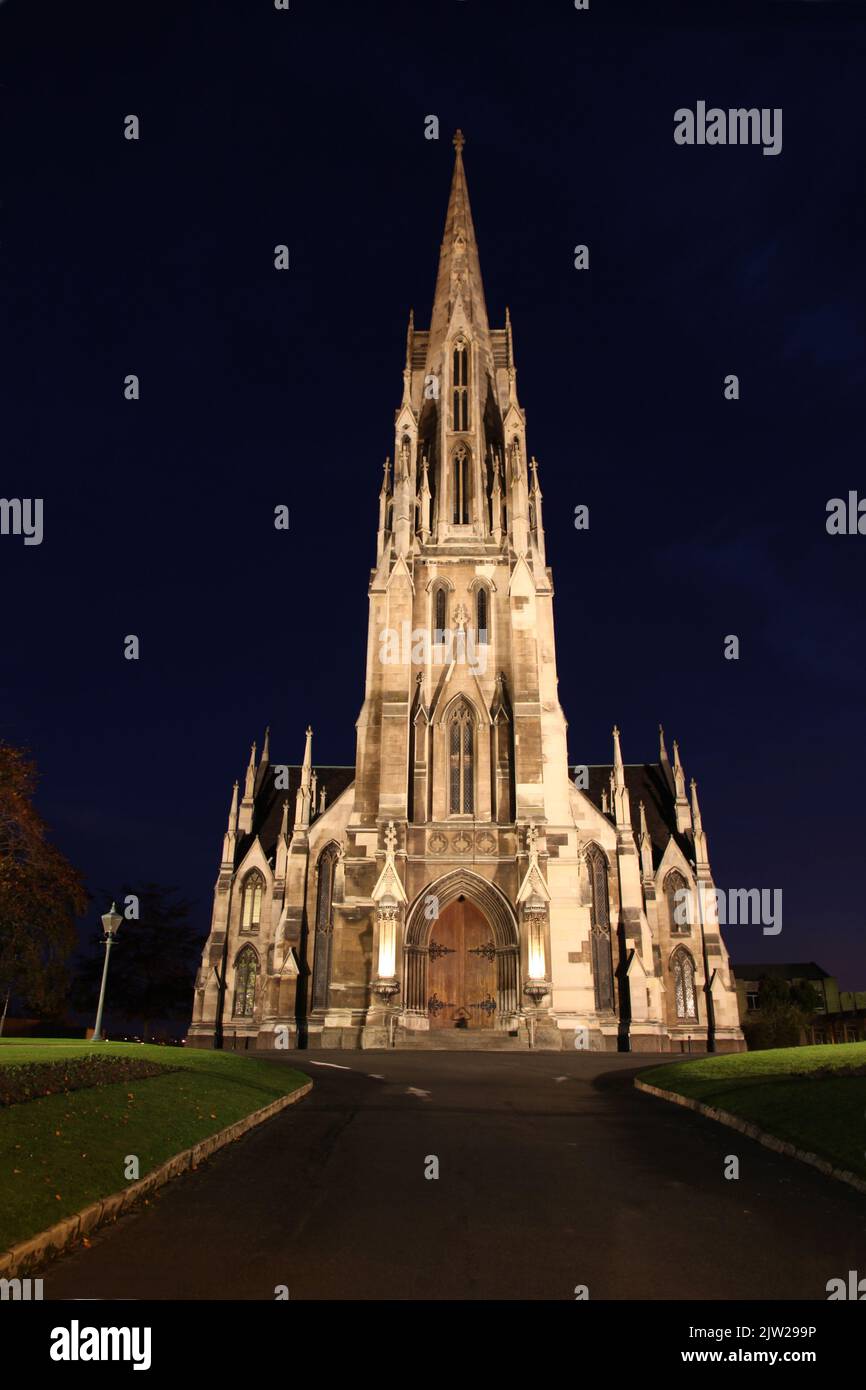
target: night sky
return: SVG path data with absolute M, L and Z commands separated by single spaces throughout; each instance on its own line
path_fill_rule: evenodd
M 40 809 L 94 894 L 127 880 L 172 883 L 196 901 L 196 922 L 206 931 L 232 783 L 270 722 L 274 762 L 299 762 L 310 721 L 315 763 L 353 763 L 382 461 L 392 451 L 409 307 L 427 328 L 458 125 L 466 134 L 465 160 L 491 324 L 511 309 L 520 395 L 543 488 L 548 560 L 554 572 L 560 684 L 572 762 L 609 762 L 614 721 L 628 762 L 655 761 L 659 720 L 698 781 L 712 867 L 720 886 L 784 890 L 783 933 L 728 929 L 732 961 L 817 961 L 847 988 L 866 988 L 863 886 L 865 536 L 828 536 L 826 502 L 865 487 L 866 17 L 862 4 L 640 4 L 437 0 L 401 5 L 293 0 L 287 13 L 267 1 L 77 4 L 0 3 L 0 258 L 4 328 L 0 496 L 44 498 L 44 543 L 0 535 L 3 617 L 0 735 L 32 750 L 41 771 Z M 675 146 L 674 110 L 707 105 L 783 108 L 783 149 Z M 141 376 L 141 401 L 123 400 L 126 374 Z M 589 244 L 590 271 L 573 269 L 575 244 Z M 273 269 L 275 244 L 290 246 L 290 271 Z M 125 635 L 140 636 L 141 660 L 123 659 Z M 740 661 L 723 659 L 725 635 L 740 636 Z M 738 373 L 741 400 L 724 400 L 723 379 Z M 590 531 L 573 529 L 577 504 L 590 506 Z M 139 142 L 122 138 L 128 113 L 142 122 Z M 278 503 L 290 506 L 290 531 L 273 529 Z M 439 141 L 423 138 L 427 114 L 441 120 Z

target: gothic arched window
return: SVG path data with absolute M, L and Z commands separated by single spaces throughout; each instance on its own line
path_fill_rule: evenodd
M 586 859 L 591 891 L 591 935 L 592 967 L 597 1010 L 614 1010 L 614 992 L 607 863 L 604 854 L 598 846 L 593 844 L 587 850 Z
M 664 892 L 668 907 L 670 931 L 676 934 L 689 934 L 691 918 L 687 881 L 679 871 L 673 870 L 665 877 Z
M 433 608 L 434 612 L 433 629 L 433 645 L 442 645 L 445 641 L 445 632 L 447 625 L 447 597 L 445 588 L 441 586 L 435 590 Z
M 453 415 L 453 427 L 455 431 L 466 431 L 469 427 L 469 399 L 468 394 L 469 360 L 468 347 L 465 341 L 459 340 L 454 346 L 452 361 Z
M 448 727 L 449 789 L 449 814 L 472 814 L 474 810 L 474 731 L 472 714 L 467 705 L 461 703 L 452 715 Z
M 693 959 L 688 951 L 681 945 L 674 953 L 671 963 L 671 968 L 674 980 L 674 989 L 677 1019 L 697 1021 L 697 998 L 695 986 L 695 967 Z
M 489 626 L 489 599 L 487 589 L 482 586 L 478 590 L 476 598 L 476 619 L 477 641 L 479 645 L 487 645 Z
M 253 932 L 258 930 L 261 919 L 262 902 L 264 890 L 264 877 L 258 869 L 252 869 L 243 880 L 241 914 L 241 931 Z
M 458 524 L 469 524 L 469 468 L 470 456 L 467 447 L 461 443 L 454 452 L 453 459 L 453 523 Z
M 238 1017 L 252 1017 L 254 1012 L 255 998 L 258 969 L 258 958 L 252 946 L 246 944 L 237 956 L 235 964 L 235 985 L 233 1005 L 233 1016 Z
M 335 873 L 339 853 L 336 845 L 331 844 L 324 849 L 318 860 L 318 873 L 313 971 L 312 1008 L 327 1007 L 330 975 L 333 921 L 332 916 Z

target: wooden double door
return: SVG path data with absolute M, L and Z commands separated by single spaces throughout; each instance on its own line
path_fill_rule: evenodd
M 428 1014 L 431 1028 L 491 1029 L 495 1026 L 497 1007 L 497 973 L 496 950 L 492 928 L 479 908 L 463 897 L 447 906 L 433 923 L 428 946 Z

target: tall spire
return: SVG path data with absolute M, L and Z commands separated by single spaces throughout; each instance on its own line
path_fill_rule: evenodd
M 489 329 L 476 236 L 470 208 L 462 151 L 465 140 L 459 129 L 454 136 L 455 160 L 439 263 L 428 344 L 427 362 L 433 370 L 448 331 L 453 310 L 459 296 L 469 322 L 486 343 Z

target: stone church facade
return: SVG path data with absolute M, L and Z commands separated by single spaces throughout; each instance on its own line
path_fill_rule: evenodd
M 694 781 L 688 796 L 677 744 L 670 761 L 662 734 L 655 764 L 624 764 L 617 728 L 613 728 L 611 764 L 571 772 L 558 690 L 551 568 L 547 565 L 538 466 L 527 450 L 526 417 L 519 401 L 510 323 L 489 327 L 459 135 L 429 330 L 409 325 L 401 402 L 396 413 L 393 464 L 386 462 L 379 500 L 376 564 L 370 579 L 365 698 L 358 720 L 355 768 L 314 765 L 309 728 L 301 766 L 272 765 L 267 734 L 260 758 L 252 749 L 242 792 L 235 783 L 215 893 L 212 924 L 196 983 L 190 1045 L 246 1048 L 427 1046 L 668 1051 L 705 1047 L 709 1028 L 717 1050 L 742 1050 L 734 981 L 712 904 L 683 891 L 714 887 Z

